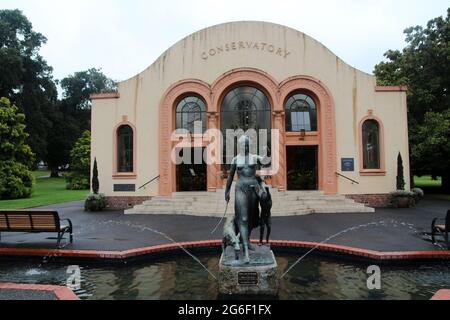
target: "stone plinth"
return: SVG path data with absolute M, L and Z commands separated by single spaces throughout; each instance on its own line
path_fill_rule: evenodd
M 233 248 L 229 246 L 226 251 L 222 254 L 219 265 L 219 292 L 223 295 L 254 295 L 277 296 L 279 286 L 278 273 L 278 266 L 274 255 L 269 246 L 255 246 L 255 251 L 250 251 L 250 264 L 243 264 L 242 252 L 240 255 L 240 260 L 236 261 Z

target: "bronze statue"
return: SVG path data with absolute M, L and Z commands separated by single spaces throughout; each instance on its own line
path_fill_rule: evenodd
M 259 156 L 250 154 L 250 138 L 247 136 L 242 136 L 239 140 L 239 154 L 232 160 L 230 173 L 228 179 L 225 194 L 225 201 L 229 203 L 231 188 L 236 171 L 238 175 L 235 191 L 235 219 L 234 219 L 236 234 L 240 234 L 242 242 L 244 254 L 244 263 L 250 263 L 249 250 L 254 250 L 250 242 L 250 237 L 252 230 L 260 226 L 259 201 L 261 194 L 266 192 L 265 188 L 261 188 L 260 179 L 256 174 L 257 166 L 259 161 L 264 159 Z

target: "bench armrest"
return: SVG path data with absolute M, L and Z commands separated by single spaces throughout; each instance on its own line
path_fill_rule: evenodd
M 72 233 L 73 228 L 73 225 L 70 219 L 60 219 L 60 223 L 62 221 L 67 221 L 69 224 L 69 226 Z

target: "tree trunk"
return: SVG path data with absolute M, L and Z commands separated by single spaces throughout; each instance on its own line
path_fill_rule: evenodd
M 52 178 L 59 178 L 59 171 L 57 167 L 53 168 L 50 168 L 51 173 L 50 176 Z
M 442 191 L 447 194 L 449 194 L 450 192 L 450 174 L 444 174 L 442 177 Z

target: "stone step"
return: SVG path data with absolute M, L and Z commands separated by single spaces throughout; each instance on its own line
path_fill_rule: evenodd
M 374 212 L 374 209 L 367 207 L 363 204 L 358 203 L 341 195 L 326 195 L 321 191 L 293 191 L 279 192 L 278 189 L 271 189 L 273 205 L 272 212 L 272 216 L 291 216 L 315 213 L 351 213 L 355 212 L 364 213 Z M 224 191 L 222 188 L 214 193 L 204 192 L 185 192 L 175 193 L 168 197 L 164 197 L 158 196 L 132 209 L 124 211 L 127 214 L 175 214 L 220 217 L 223 215 L 225 207 L 224 195 Z M 234 205 L 230 205 L 227 212 L 234 215 Z M 231 189 L 231 204 L 234 203 L 234 188 Z

